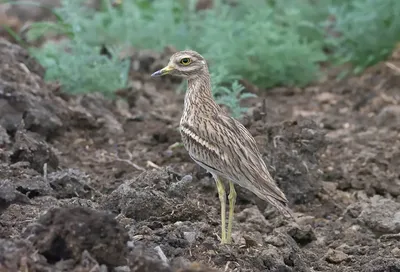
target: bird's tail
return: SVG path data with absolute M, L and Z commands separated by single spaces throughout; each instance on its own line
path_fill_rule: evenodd
M 296 218 L 293 212 L 288 205 L 288 202 L 284 202 L 275 198 L 271 196 L 262 197 L 271 204 L 283 215 L 287 218 L 289 219 L 290 218 L 294 220 L 296 223 Z
M 296 223 L 296 218 L 293 212 L 288 205 L 288 201 L 285 195 L 281 190 L 276 184 L 266 169 L 265 175 L 260 175 L 255 187 L 253 191 L 258 197 L 268 202 L 272 205 L 283 215 L 287 218 L 292 218 Z

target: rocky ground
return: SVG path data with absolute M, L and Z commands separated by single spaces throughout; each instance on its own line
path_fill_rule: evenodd
M 0 39 L 0 271 L 139 271 L 297 271 L 358 271 L 373 272 L 400 271 L 400 68 L 400 58 L 395 53 L 390 61 L 371 68 L 362 75 L 339 82 L 332 79 L 306 89 L 280 88 L 265 92 L 251 88 L 259 97 L 245 102 L 252 108 L 242 121 L 255 137 L 273 176 L 287 196 L 298 219 L 298 226 L 286 220 L 271 207 L 246 190 L 238 188 L 238 199 L 234 228 L 234 244 L 221 246 L 218 237 L 220 233 L 219 202 L 214 182 L 206 172 L 194 164 L 179 143 L 178 125 L 183 103 L 183 94 L 176 93 L 176 85 L 171 78 L 151 79 L 148 74 L 167 62 L 171 53 L 167 49 L 164 54 L 141 52 L 133 55 L 137 70 L 131 71 L 132 87 L 118 92 L 120 97 L 113 102 L 96 93 L 71 97 L 62 93 L 56 84 L 48 84 L 43 81 L 44 70 L 19 46 Z

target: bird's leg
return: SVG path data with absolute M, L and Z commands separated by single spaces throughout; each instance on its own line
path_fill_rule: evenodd
M 234 208 L 235 206 L 237 193 L 236 193 L 233 182 L 229 181 L 230 191 L 229 196 L 228 194 L 229 206 L 228 227 L 227 238 L 227 243 L 231 243 L 232 241 L 232 236 L 231 238 L 232 233 L 232 229 L 234 213 Z
M 216 184 L 220 201 L 221 205 L 221 226 L 222 230 L 221 235 L 221 243 L 223 244 L 227 242 L 226 237 L 226 222 L 225 224 L 226 216 L 226 194 L 224 185 L 220 178 L 216 177 L 215 178 Z

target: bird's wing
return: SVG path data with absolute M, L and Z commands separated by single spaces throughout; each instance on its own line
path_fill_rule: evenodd
M 208 116 L 200 115 L 196 116 L 196 122 L 181 124 L 181 131 L 195 143 L 204 147 L 202 148 L 192 148 L 189 152 L 193 159 L 221 173 L 225 173 L 229 177 L 243 186 L 257 194 L 258 196 L 267 200 L 271 198 L 284 204 L 288 202 L 285 196 L 273 180 L 268 171 L 254 139 L 247 129 L 239 122 L 232 118 L 222 114 Z M 243 180 L 246 179 L 247 183 Z
M 259 151 L 257 144 L 255 140 L 248 130 L 238 121 L 235 119 L 225 115 L 221 114 L 219 114 L 216 118 L 219 123 L 224 126 L 228 129 L 235 132 L 235 133 L 238 137 L 238 139 L 241 143 L 241 144 L 247 148 L 249 152 L 252 152 L 252 155 L 259 158 L 262 163 L 263 163 L 262 157 Z

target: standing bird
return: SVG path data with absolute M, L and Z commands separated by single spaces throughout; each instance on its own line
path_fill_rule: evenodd
M 189 50 L 184 50 L 172 55 L 167 66 L 151 75 L 153 77 L 167 75 L 167 74 L 184 77 L 188 80 L 188 87 L 185 97 L 183 114 L 180 121 L 180 131 L 183 143 L 191 158 L 198 164 L 212 174 L 215 180 L 221 204 L 221 243 L 231 243 L 232 226 L 236 196 L 234 184 L 244 187 L 271 204 L 287 217 L 294 218 L 291 210 L 288 206 L 288 202 L 284 194 L 275 183 L 267 169 L 254 139 L 249 132 L 241 123 L 225 114 L 218 104 L 214 101 L 211 90 L 211 80 L 206 61 L 199 53 Z M 222 179 L 229 181 L 229 205 L 228 230 L 226 234 L 226 193 Z

